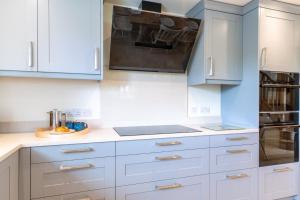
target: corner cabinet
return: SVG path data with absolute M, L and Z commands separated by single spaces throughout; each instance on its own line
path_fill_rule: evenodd
M 1 200 L 18 200 L 18 153 L 16 153 L 0 163 L 0 190 Z
M 79 79 L 102 80 L 102 74 L 102 18 L 103 0 L 4 0 L 0 0 L 0 10 L 1 16 L 0 23 L 2 30 L 0 34 L 0 76 L 35 77 L 73 79 Z
M 37 36 L 36 38 L 37 30 L 37 25 L 36 27 L 37 19 L 36 12 L 37 4 L 37 0 L 0 0 L 0 25 L 1 29 L 0 36 L 0 70 L 23 71 L 37 71 L 36 54 Z
M 39 52 L 38 56 L 39 66 L 39 72 L 45 72 L 73 73 L 84 74 L 100 74 L 100 65 L 101 25 L 101 0 L 39 0 L 38 7 L 38 46 Z
M 188 80 L 189 85 L 210 84 L 239 84 L 242 79 L 242 15 L 232 14 L 206 9 L 196 16 L 204 21 L 204 26 L 198 42 L 193 53 L 193 58 L 190 64 Z
M 299 15 L 264 8 L 260 8 L 259 12 L 260 18 L 260 69 L 263 70 L 273 71 L 296 72 L 300 73 L 300 42 L 299 38 L 300 36 L 299 29 L 300 23 L 300 19 Z

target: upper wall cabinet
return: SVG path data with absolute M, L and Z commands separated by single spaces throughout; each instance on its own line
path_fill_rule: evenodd
M 38 60 L 39 64 L 38 69 L 41 72 L 77 73 L 78 74 L 100 74 L 101 60 L 101 14 L 101 0 L 38 0 L 38 50 L 39 48 Z
M 300 51 L 299 28 L 299 15 L 268 9 L 260 8 L 260 70 L 276 71 L 295 72 L 300 72 Z
M 0 34 L 0 70 L 7 70 L 30 71 L 37 71 L 37 66 L 36 57 L 37 43 L 36 16 L 37 0 L 0 0 L 0 25 L 1 29 Z
M 210 84 L 239 84 L 242 79 L 242 16 L 239 15 L 205 9 L 197 17 L 204 20 L 204 26 L 197 45 L 195 48 L 193 59 L 190 64 L 188 80 L 189 85 Z

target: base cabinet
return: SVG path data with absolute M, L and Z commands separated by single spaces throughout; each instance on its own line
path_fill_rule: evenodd
M 258 198 L 257 192 L 258 188 L 257 189 L 258 172 L 257 167 L 253 169 L 249 169 L 223 173 L 214 174 L 210 175 L 210 200 L 257 200 Z
M 169 200 L 167 199 L 174 200 L 184 200 L 182 199 L 191 200 L 209 200 L 209 178 L 208 174 L 203 176 L 198 176 L 186 178 L 169 180 L 156 182 L 152 182 L 143 184 L 133 185 L 121 187 L 117 187 L 116 192 L 116 200 Z
M 109 189 L 99 190 L 86 192 L 70 194 L 69 195 L 57 196 L 50 197 L 39 199 L 40 200 L 115 200 L 115 189 L 113 188 Z
M 0 163 L 0 199 L 3 200 L 18 200 L 18 153 L 16 153 L 11 156 L 5 160 Z
M 260 200 L 272 200 L 284 198 L 293 196 L 298 195 L 299 185 L 299 163 L 292 163 L 290 164 L 286 164 L 273 166 L 263 167 L 259 169 L 259 186 Z

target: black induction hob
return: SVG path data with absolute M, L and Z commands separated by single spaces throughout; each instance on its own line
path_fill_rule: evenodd
M 145 126 L 125 127 L 114 127 L 113 129 L 121 136 L 130 136 L 147 135 L 166 134 L 182 133 L 186 133 L 201 132 L 200 130 L 195 129 L 179 125 L 160 125 L 158 126 Z

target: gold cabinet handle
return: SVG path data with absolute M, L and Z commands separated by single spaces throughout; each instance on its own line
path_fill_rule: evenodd
M 62 150 L 62 153 L 68 154 L 73 153 L 79 153 L 90 152 L 94 151 L 94 149 L 90 147 L 85 148 L 73 149 L 66 149 Z
M 183 187 L 183 185 L 176 183 L 175 184 L 162 186 L 157 186 L 155 187 L 157 191 L 158 190 L 167 190 L 181 188 Z
M 292 171 L 294 170 L 288 167 L 284 167 L 286 168 L 277 168 L 273 169 L 273 172 L 278 173 L 286 172 L 291 171 Z
M 59 168 L 60 171 L 67 171 L 78 170 L 91 168 L 94 166 L 91 164 L 84 164 L 80 165 L 72 166 L 61 165 Z
M 226 138 L 226 140 L 231 141 L 239 141 L 248 140 L 248 138 L 246 137 L 235 137 L 229 138 L 230 137 Z
M 227 175 L 226 178 L 232 180 L 240 179 L 249 177 L 249 175 L 243 173 L 239 175 Z
M 232 154 L 239 154 L 246 153 L 249 151 L 245 149 L 240 149 L 242 150 L 228 150 L 225 152 Z
M 92 198 L 88 197 L 83 198 L 77 199 L 80 200 L 92 200 Z
M 182 157 L 178 155 L 174 155 L 174 156 L 158 157 L 157 157 L 154 159 L 161 161 L 165 161 L 178 160 L 182 159 Z
M 162 147 L 167 146 L 171 146 L 180 145 L 183 143 L 179 141 L 170 141 L 172 142 L 168 142 L 156 143 L 156 146 L 161 146 Z

